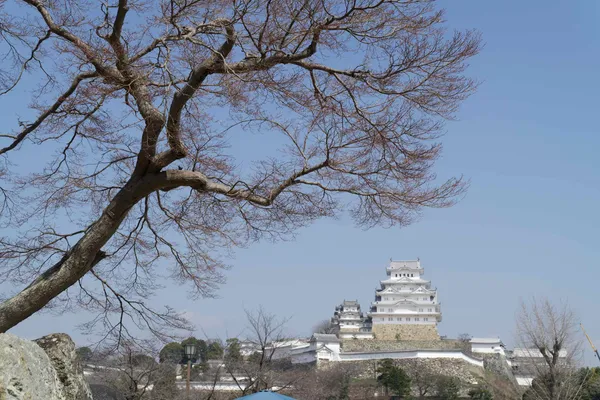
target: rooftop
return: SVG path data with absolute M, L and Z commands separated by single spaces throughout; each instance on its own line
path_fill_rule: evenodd
M 322 342 L 340 342 L 339 338 L 334 334 L 326 334 L 314 333 L 311 339 Z
M 470 339 L 471 344 L 472 343 L 492 344 L 502 344 L 502 340 L 501 342 L 500 338 L 478 338 L 474 337 Z
M 392 277 L 385 280 L 379 281 L 382 283 L 391 283 L 402 284 L 421 283 L 430 283 L 430 281 L 428 280 L 423 279 L 419 277 Z
M 512 356 L 520 358 L 520 357 L 527 358 L 535 358 L 542 357 L 542 355 L 540 351 L 536 348 L 514 348 L 512 351 Z M 559 357 L 562 358 L 567 357 L 567 351 L 563 349 L 559 351 Z
M 398 261 L 390 260 L 390 264 L 388 268 L 387 267 L 388 270 L 393 269 L 423 269 L 420 265 L 420 260 L 418 259 L 416 260 L 400 260 Z

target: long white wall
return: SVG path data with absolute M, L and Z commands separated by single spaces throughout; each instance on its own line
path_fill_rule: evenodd
M 420 350 L 418 351 L 398 351 L 392 352 L 388 351 L 374 352 L 348 353 L 340 353 L 339 357 L 341 361 L 352 361 L 375 360 L 390 358 L 393 359 L 411 359 L 415 358 L 428 359 L 438 359 L 442 358 L 447 359 L 461 359 L 473 365 L 483 368 L 484 364 L 482 360 L 475 359 L 459 351 L 434 351 Z

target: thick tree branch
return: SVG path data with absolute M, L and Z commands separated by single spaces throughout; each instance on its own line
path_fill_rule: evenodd
M 169 150 L 157 155 L 153 162 L 155 170 L 160 170 L 176 160 L 186 156 L 186 150 L 181 139 L 181 113 L 186 104 L 193 96 L 209 74 L 214 70 L 225 65 L 225 60 L 233 48 L 236 38 L 235 31 L 230 21 L 226 20 L 218 20 L 213 23 L 217 26 L 222 26 L 226 33 L 226 40 L 212 56 L 192 71 L 188 80 L 182 89 L 176 92 L 174 96 L 168 113 L 167 126 L 167 139 L 169 146 Z

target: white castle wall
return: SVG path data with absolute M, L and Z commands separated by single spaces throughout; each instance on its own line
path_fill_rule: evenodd
M 389 358 L 394 359 L 413 359 L 417 358 L 424 359 L 461 359 L 473 365 L 483 368 L 484 364 L 483 361 L 469 356 L 459 351 L 446 351 L 424 350 L 418 351 L 400 351 L 392 352 L 386 351 L 362 353 L 340 353 L 340 361 L 353 361 L 376 360 Z

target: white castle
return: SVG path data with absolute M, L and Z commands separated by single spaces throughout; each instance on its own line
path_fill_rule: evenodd
M 437 324 L 441 321 L 442 317 L 438 295 L 436 289 L 431 289 L 431 281 L 421 278 L 425 271 L 418 260 L 396 261 L 391 260 L 389 265 L 386 269 L 388 279 L 380 281 L 381 287 L 375 294 L 375 300 L 372 304 L 371 311 L 368 315 L 372 320 L 372 330 L 379 339 L 396 339 L 401 338 L 409 340 L 428 339 L 439 339 L 437 332 Z
M 423 278 L 424 271 L 419 259 L 403 261 L 391 261 L 386 269 L 387 279 L 380 281 L 380 288 L 375 290 L 375 298 L 368 313 L 364 314 L 357 300 L 345 300 L 335 308 L 331 323 L 334 333 L 315 333 L 309 340 L 285 341 L 277 344 L 276 358 L 289 356 L 293 364 L 313 363 L 318 364 L 336 362 L 374 361 L 386 359 L 403 360 L 415 359 L 445 361 L 461 363 L 469 368 L 477 367 L 483 372 L 486 368 L 486 359 L 493 359 L 497 361 L 488 363 L 494 372 L 512 375 L 519 385 L 531 385 L 533 377 L 524 366 L 537 362 L 540 352 L 534 349 L 516 349 L 510 353 L 498 337 L 471 338 L 467 340 L 440 338 L 436 327 L 443 318 L 437 290 L 431 288 L 431 282 Z M 504 365 L 504 369 L 494 370 L 494 365 Z M 516 368 L 514 375 L 509 371 Z
M 424 270 L 418 260 L 396 261 L 391 260 L 389 265 L 386 269 L 388 279 L 380 281 L 381 288 L 375 291 L 375 301 L 371 303 L 370 311 L 366 317 L 361 313 L 359 304 L 355 301 L 345 301 L 336 308 L 331 322 L 337 329 L 339 338 L 371 339 L 376 338 L 382 340 L 439 340 L 437 325 L 442 320 L 441 307 L 436 289 L 431 289 L 431 282 L 422 278 Z

